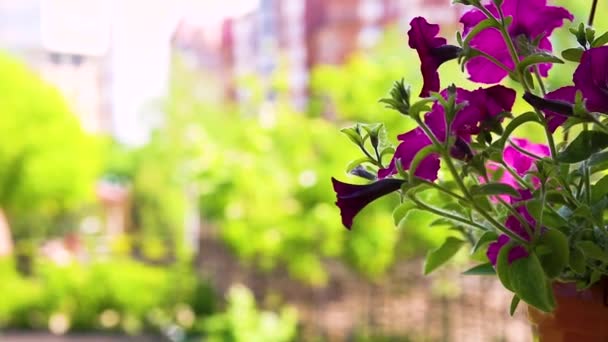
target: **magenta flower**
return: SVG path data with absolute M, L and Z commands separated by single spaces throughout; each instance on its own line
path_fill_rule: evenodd
M 403 180 L 393 179 L 383 179 L 367 185 L 360 185 L 344 183 L 339 181 L 332 177 L 333 188 L 337 195 L 337 200 L 336 204 L 340 210 L 343 225 L 349 230 L 352 226 L 354 217 L 366 206 L 375 200 L 388 194 L 398 190 L 404 182 Z
M 515 90 L 498 85 L 485 89 L 481 88 L 472 91 L 456 88 L 456 104 L 468 104 L 457 113 L 451 125 L 451 134 L 456 137 L 457 142 L 452 149 L 452 157 L 466 159 L 472 155 L 467 145 L 473 135 L 478 134 L 487 127 L 494 120 L 501 120 L 500 114 L 511 110 L 515 100 Z M 426 146 L 431 145 L 431 140 L 420 127 L 397 137 L 401 143 L 397 148 L 392 160 L 387 168 L 378 170 L 378 178 L 386 178 L 397 173 L 396 160 L 399 159 L 404 170 L 408 170 L 415 155 Z M 425 115 L 425 122 L 439 141 L 444 142 L 446 138 L 446 120 L 444 108 L 439 103 L 435 103 L 431 111 Z M 424 159 L 415 171 L 415 176 L 432 181 L 437 180 L 437 174 L 440 167 L 438 154 L 431 154 Z M 446 89 L 441 93 L 445 98 L 449 97 Z
M 494 242 L 489 245 L 486 254 L 490 262 L 495 266 L 501 249 L 511 240 L 507 235 L 503 234 L 498 237 L 497 241 Z M 509 264 L 519 259 L 527 257 L 528 253 L 524 247 L 520 246 L 515 246 L 509 251 L 508 260 Z
M 507 165 L 515 171 L 520 177 L 524 177 L 529 172 L 535 170 L 535 159 L 527 155 L 520 152 L 515 148 L 510 145 L 503 150 L 503 159 Z M 548 146 L 541 144 L 534 144 L 525 139 L 514 138 L 510 140 L 520 148 L 523 149 L 540 157 L 545 157 L 551 155 Z M 504 170 L 499 181 L 499 182 L 510 185 L 515 188 L 520 188 L 521 186 L 512 174 Z M 495 172 L 501 168 L 500 164 L 492 163 L 487 164 L 488 169 Z M 501 198 L 512 203 L 513 197 L 506 195 L 502 195 Z M 533 185 L 537 186 L 539 183 L 538 179 L 534 178 L 532 180 Z
M 518 37 L 523 36 L 528 42 L 532 42 L 540 38 L 537 48 L 546 51 L 552 51 L 552 46 L 549 37 L 555 29 L 561 27 L 564 19 L 573 20 L 573 15 L 563 7 L 547 6 L 547 0 L 504 0 L 502 10 L 505 16 L 511 16 L 513 19 L 508 29 L 508 33 L 513 41 L 517 41 Z M 499 31 L 495 28 L 487 28 L 472 39 L 470 45 L 492 56 L 510 68 L 515 67 L 506 44 Z M 471 80 L 483 83 L 498 83 L 509 73 L 483 57 L 479 56 L 471 59 L 466 65 Z M 464 35 L 468 34 L 477 24 L 487 18 L 479 9 L 473 9 L 462 16 L 460 21 L 464 26 Z M 546 76 L 551 64 L 544 64 L 539 66 L 541 74 Z M 493 15 L 498 16 L 496 6 L 492 3 L 485 6 Z
M 428 136 L 424 132 L 420 127 L 398 136 L 400 143 L 395 151 L 394 156 L 387 168 L 378 170 L 378 178 L 383 179 L 391 176 L 397 173 L 396 160 L 399 159 L 404 170 L 408 170 L 416 154 L 421 150 L 432 143 Z M 438 171 L 440 167 L 439 156 L 436 154 L 431 154 L 421 161 L 415 172 L 415 176 L 432 181 L 436 180 Z
M 503 158 L 507 165 L 511 167 L 522 177 L 534 168 L 534 164 L 535 160 L 531 157 L 518 151 L 517 149 L 510 145 L 505 148 L 503 154 Z M 514 138 L 510 140 L 522 149 L 540 157 L 545 157 L 550 155 L 550 151 L 549 147 L 543 144 L 536 144 L 524 139 Z
M 576 90 L 575 86 L 566 86 L 549 93 L 543 98 L 541 98 L 535 95 L 528 93 L 524 94 L 524 99 L 534 107 L 542 111 L 545 115 L 549 129 L 552 133 L 567 120 L 567 118 L 573 114 L 573 104 L 575 100 Z
M 441 37 L 436 37 L 440 30 L 439 25 L 429 24 L 424 17 L 416 17 L 410 23 L 411 28 L 408 32 L 409 40 L 409 46 L 417 51 L 421 62 L 421 70 L 423 77 L 423 87 L 419 96 L 422 97 L 428 97 L 432 91 L 437 92 L 440 88 L 440 82 L 439 75 L 437 71 L 440 65 L 449 60 L 457 58 L 461 50 L 459 47 L 448 45 L 446 39 Z
M 586 106 L 590 111 L 608 113 L 608 46 L 593 48 L 588 50 L 583 53 L 580 64 L 574 74 L 573 80 L 576 88 L 582 92 L 583 97 L 586 101 Z

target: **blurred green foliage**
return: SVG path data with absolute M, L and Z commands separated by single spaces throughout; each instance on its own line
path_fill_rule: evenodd
M 184 312 L 190 312 L 190 316 L 201 318 L 215 312 L 215 293 L 207 283 L 203 281 L 186 265 L 176 265 L 168 268 L 154 267 L 125 259 L 114 259 L 85 265 L 74 263 L 62 266 L 46 262 L 37 263 L 33 277 L 23 277 L 16 272 L 10 260 L 0 261 L 0 293 L 4 293 L 0 310 L 0 326 L 21 329 L 45 329 L 50 328 L 52 317 L 59 315 L 66 318 L 70 330 L 97 330 L 120 331 L 132 334 L 144 331 L 158 331 L 172 324 L 181 325 L 183 329 L 190 329 L 194 323 L 194 319 L 184 318 Z
M 294 308 L 284 307 L 278 314 L 270 311 L 261 311 L 257 309 L 254 295 L 245 287 L 237 285 L 231 288 L 228 295 L 228 302 L 225 312 L 215 314 L 204 320 L 199 321 L 199 328 L 205 337 L 204 341 L 211 342 L 288 342 L 296 340 L 297 332 L 297 314 Z
M 0 91 L 2 95 L 0 101 L 1 114 L 0 125 L 0 208 L 6 212 L 15 239 L 30 237 L 40 238 L 73 227 L 74 219 L 79 210 L 85 208 L 93 199 L 95 179 L 99 174 L 101 163 L 98 142 L 83 131 L 77 118 L 68 108 L 58 90 L 43 81 L 19 61 L 5 54 L 0 54 Z
M 351 232 L 346 231 L 341 225 L 330 178 L 343 170 L 348 161 L 357 157 L 357 152 L 351 148 L 347 138 L 339 135 L 337 124 L 320 117 L 310 117 L 294 112 L 282 100 L 272 105 L 258 103 L 250 104 L 239 112 L 229 105 L 212 103 L 197 95 L 206 93 L 204 85 L 212 83 L 203 78 L 196 78 L 186 71 L 176 69 L 174 85 L 168 105 L 169 110 L 168 121 L 175 120 L 183 124 L 168 125 L 173 129 L 181 126 L 173 141 L 179 147 L 173 150 L 175 154 L 183 156 L 200 192 L 200 209 L 202 218 L 216 226 L 221 237 L 245 263 L 256 265 L 265 270 L 286 268 L 290 275 L 307 283 L 321 285 L 327 281 L 326 260 L 343 260 L 366 277 L 378 278 L 391 266 L 397 255 L 414 255 L 432 245 L 437 237 L 427 225 L 403 232 L 394 229 L 390 209 L 398 202 L 398 197 L 390 197 L 364 212 Z M 361 99 L 359 104 L 367 103 L 368 99 Z

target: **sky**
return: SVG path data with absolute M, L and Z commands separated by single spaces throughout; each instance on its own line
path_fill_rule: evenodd
M 246 13 L 257 6 L 257 0 L 186 0 L 178 1 L 156 0 L 124 0 L 114 2 L 111 56 L 112 70 L 113 128 L 118 140 L 131 145 L 140 145 L 146 142 L 150 129 L 154 124 L 155 111 L 158 107 L 154 105 L 155 101 L 160 101 L 166 92 L 168 81 L 170 57 L 170 38 L 177 23 L 182 17 L 211 31 L 218 28 L 223 18 L 238 16 Z

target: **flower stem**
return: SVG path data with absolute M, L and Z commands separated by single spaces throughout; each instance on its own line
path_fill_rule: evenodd
M 591 26 L 593 25 L 593 23 L 597 7 L 598 0 L 593 0 L 593 1 L 590 14 L 588 21 L 588 25 Z
M 514 71 L 518 77 L 525 91 L 531 92 L 530 88 L 527 84 L 521 70 L 516 66 L 520 63 L 520 58 L 513 42 L 505 25 L 505 18 L 502 9 L 498 5 L 498 10 L 500 22 L 501 22 L 500 29 L 501 34 L 507 46 L 515 67 Z M 535 112 L 545 129 L 546 138 L 551 152 L 551 157 L 554 162 L 557 155 L 557 152 L 553 136 L 548 127 L 547 121 L 540 111 L 534 108 Z M 488 10 L 484 8 L 484 13 L 491 18 L 495 18 Z M 542 89 L 544 96 L 544 86 L 540 89 Z
M 487 59 L 505 71 L 509 73 L 510 73 L 514 70 L 511 69 L 503 63 L 494 57 L 478 49 L 471 48 L 471 50 L 475 52 L 477 54 Z
M 543 96 L 543 98 L 546 94 L 546 88 L 543 81 L 542 77 L 541 77 L 538 65 L 535 65 L 534 68 L 534 73 L 540 88 L 541 92 L 541 93 Z
M 518 181 L 518 183 L 529 190 L 534 191 L 534 187 L 527 182 L 515 171 L 504 161 L 501 161 L 501 165 L 510 173 L 512 177 Z
M 534 232 L 531 227 L 529 222 L 510 204 L 503 199 L 499 197 L 497 197 L 498 201 L 509 210 L 522 225 L 527 234 L 531 237 L 534 236 Z
M 417 181 L 418 181 L 436 189 L 460 201 L 468 202 L 468 199 L 444 187 L 433 182 L 428 181 L 424 179 L 416 177 Z
M 536 160 L 542 160 L 543 158 L 544 157 L 539 156 L 524 149 L 519 146 L 515 143 L 513 141 L 509 140 L 509 144 L 516 150 L 521 153 Z
M 477 228 L 484 231 L 488 231 L 488 228 L 484 226 L 472 221 L 458 215 L 455 215 L 446 211 L 436 208 L 425 203 L 420 200 L 414 195 L 410 195 L 409 198 L 421 209 L 425 210 L 434 214 L 438 216 L 444 217 L 454 221 L 460 222 L 469 226 Z
M 518 235 L 509 230 L 506 226 L 498 221 L 484 210 L 477 204 L 464 183 L 452 161 L 449 150 L 447 147 L 441 144 L 433 132 L 424 122 L 424 121 L 418 118 L 416 121 L 420 127 L 431 140 L 432 142 L 439 151 L 444 161 L 457 184 L 464 196 L 475 210 L 478 213 L 498 230 L 507 235 L 512 239 L 525 246 L 529 245 L 528 241 L 524 240 Z

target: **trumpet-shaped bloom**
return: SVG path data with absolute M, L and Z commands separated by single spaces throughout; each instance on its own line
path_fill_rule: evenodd
M 396 179 L 383 179 L 367 185 L 360 185 L 344 183 L 332 178 L 333 187 L 338 199 L 336 203 L 340 210 L 343 225 L 349 229 L 352 227 L 354 217 L 366 206 L 370 203 L 379 198 L 400 189 L 404 181 Z

